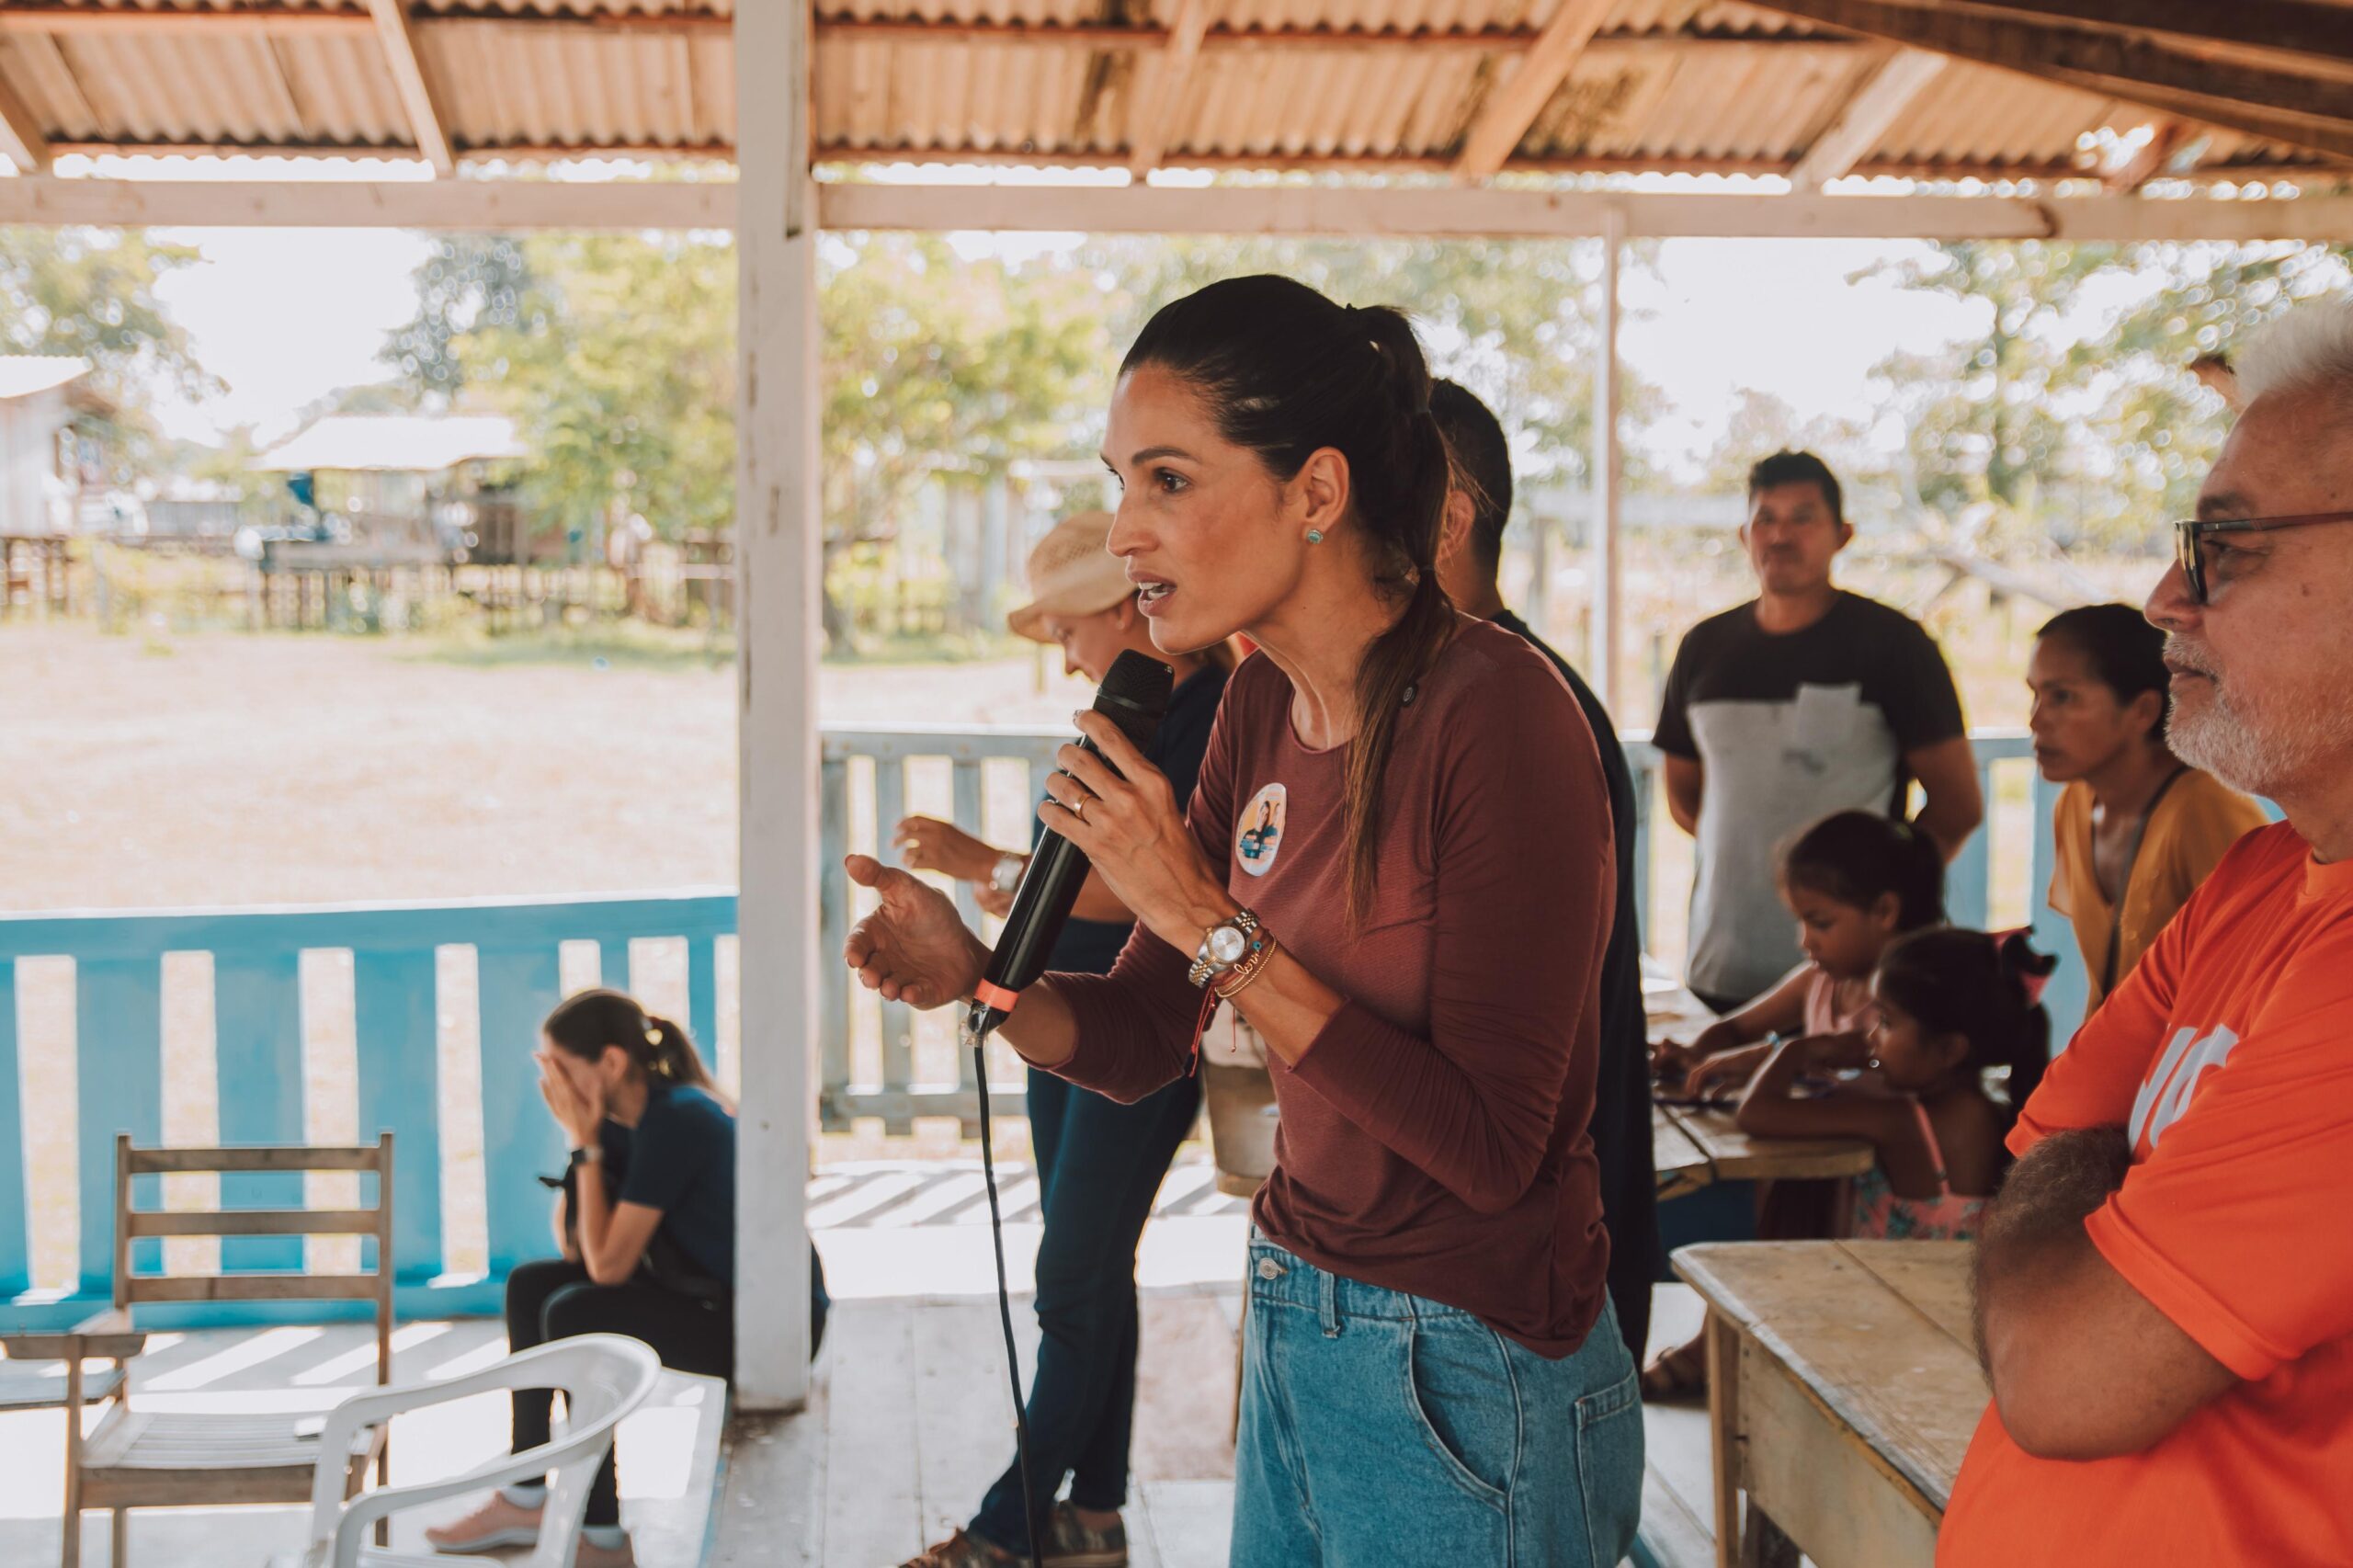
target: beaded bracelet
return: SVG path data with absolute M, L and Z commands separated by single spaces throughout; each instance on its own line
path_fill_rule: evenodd
M 1223 976 L 1211 986 L 1220 1000 L 1231 1000 L 1254 981 L 1269 961 L 1278 946 L 1272 935 L 1262 928 L 1247 953 Z

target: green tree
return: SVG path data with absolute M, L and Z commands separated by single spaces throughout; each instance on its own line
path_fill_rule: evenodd
M 2117 265 L 2115 247 L 2062 243 L 1960 242 L 1939 244 L 1932 257 L 1888 264 L 1863 276 L 1892 275 L 1903 287 L 1984 306 L 1984 334 L 1927 353 L 1897 353 L 1881 361 L 1873 373 L 1907 421 L 1911 497 L 1921 506 L 1956 521 L 1967 515 L 1992 518 L 1996 531 L 2012 530 L 2034 517 L 2047 485 L 2079 474 L 2073 464 L 2082 421 L 2070 398 L 2084 388 L 2093 360 L 2090 345 L 2075 339 L 2070 317 L 2085 283 Z
M 2225 427 L 2217 394 L 2200 384 L 2191 368 L 2201 358 L 2228 358 L 2244 332 L 2301 301 L 2346 289 L 2353 247 L 2284 244 L 2139 246 L 2127 258 L 2134 267 L 2163 271 L 2168 284 L 2117 317 L 2097 348 L 2112 381 L 2104 410 L 2103 433 L 2143 522 L 2189 516 L 2205 472 L 2217 454 Z
M 456 385 L 512 416 L 529 456 L 520 464 L 523 491 L 546 527 L 585 533 L 619 514 L 642 513 L 663 537 L 726 528 L 733 516 L 735 354 L 733 249 L 723 238 L 682 234 L 540 234 L 523 240 L 521 267 L 530 281 L 513 305 L 482 309 L 449 338 L 446 355 L 460 369 Z
M 1831 416 L 1802 417 L 1784 398 L 1754 389 L 1745 389 L 1703 464 L 1700 487 L 1711 494 L 1745 494 L 1749 469 L 1756 460 L 1780 450 L 1810 450 L 1828 463 L 1839 478 L 1849 515 L 1866 513 L 1865 495 L 1882 509 L 1893 506 L 1898 487 L 1894 465 L 1871 444 L 1869 429 L 1858 420 Z
M 452 341 L 470 331 L 517 327 L 528 304 L 538 309 L 545 302 L 530 299 L 532 283 L 522 240 L 510 235 L 447 234 L 437 237 L 432 253 L 412 274 L 417 295 L 417 314 L 390 335 L 379 357 L 421 394 L 456 395 L 465 385 L 466 368 L 452 351 Z
M 416 391 L 486 403 L 510 414 L 530 455 L 521 467 L 525 497 L 548 526 L 584 530 L 617 509 L 642 514 L 662 536 L 727 528 L 733 518 L 736 257 L 723 235 L 563 235 L 443 244 L 418 271 L 419 314 L 389 340 L 384 353 Z M 848 628 L 833 594 L 834 562 L 856 544 L 894 538 L 910 504 L 931 479 L 983 481 L 1022 456 L 1069 454 L 1106 381 L 1102 310 L 1093 283 L 1063 268 L 962 259 L 938 236 L 828 234 L 821 256 L 821 494 L 825 522 L 827 636 L 838 647 Z
M 829 562 L 858 544 L 894 539 L 909 505 L 933 481 L 978 483 L 1003 473 L 1019 458 L 1085 456 L 1099 429 L 1115 359 L 1100 287 L 1085 270 L 1047 258 L 1025 264 L 960 256 L 946 239 L 934 235 L 829 235 L 821 266 L 822 487 Z M 827 639 L 838 647 L 847 633 L 828 570 Z
M 193 399 L 216 393 L 221 383 L 201 367 L 185 331 L 172 317 L 156 292 L 162 277 L 201 259 L 192 247 L 154 243 L 143 232 L 68 228 L 0 228 L 0 294 L 9 306 L 0 323 L 0 352 L 80 357 L 93 364 L 90 383 L 115 406 L 113 415 L 93 420 L 115 457 L 121 479 L 153 466 L 163 451 L 152 415 L 152 389 L 163 383 Z
M 2221 399 L 2200 386 L 2191 368 L 2200 357 L 2226 355 L 2241 332 L 2301 299 L 2345 287 L 2347 251 L 2304 244 L 2154 244 L 2131 246 L 1975 242 L 1938 245 L 1935 258 L 1888 267 L 1906 286 L 1985 305 L 1984 334 L 1932 352 L 1892 355 L 1874 372 L 1908 422 L 1908 481 L 1916 505 L 1995 547 L 2042 540 L 2148 546 L 2167 517 L 2186 514 L 2226 427 Z M 2096 278 L 2152 284 L 2106 322 L 2088 321 L 2085 286 Z
M 1157 305 L 1222 278 L 1264 272 L 1289 275 L 1348 305 L 1393 304 L 1408 311 L 1438 374 L 1461 381 L 1492 405 L 1513 439 L 1515 470 L 1523 485 L 1590 483 L 1596 358 L 1599 350 L 1599 252 L 1592 243 L 1525 241 L 1347 241 L 1252 240 L 1118 242 L 1102 246 L 1092 258 L 1114 279 L 1112 338 L 1124 348 Z M 1622 430 L 1631 435 L 1656 413 L 1659 397 L 1648 384 L 1629 374 L 1620 384 Z M 1631 488 L 1648 480 L 1640 451 L 1629 441 L 1623 477 Z M 1636 265 L 1650 265 L 1653 250 L 1635 246 Z

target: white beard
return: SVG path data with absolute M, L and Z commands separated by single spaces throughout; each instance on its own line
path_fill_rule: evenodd
M 2326 702 L 2313 704 L 2302 722 L 2284 727 L 2284 733 L 2271 733 L 2234 708 L 2219 683 L 2214 684 L 2205 705 L 2188 714 L 2177 710 L 2167 719 L 2167 743 L 2177 756 L 2244 793 L 2273 798 L 2326 759 L 2353 751 L 2353 708 Z

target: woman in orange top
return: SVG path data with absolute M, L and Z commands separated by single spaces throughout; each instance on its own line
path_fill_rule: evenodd
M 2268 820 L 2260 805 L 2175 756 L 2165 739 L 2169 674 L 2163 662 L 2164 635 L 2135 607 L 2105 603 L 2065 611 L 2041 628 L 2028 669 L 2035 756 L 2044 778 L 2066 785 L 2054 811 L 2054 873 L 2049 895 L 2052 908 L 2070 918 L 2089 973 L 2089 1006 L 2096 1006 L 2135 965 L 2145 949 L 2237 838 Z

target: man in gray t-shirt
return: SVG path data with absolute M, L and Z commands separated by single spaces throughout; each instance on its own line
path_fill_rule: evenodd
M 1899 610 L 1834 586 L 1831 562 L 1851 538 L 1836 476 L 1812 453 L 1782 452 L 1759 461 L 1749 474 L 1749 518 L 1741 534 L 1761 589 L 1758 598 L 1701 622 L 1684 637 L 1668 676 L 1654 741 L 1663 754 L 1670 814 L 1698 840 L 1686 979 L 1696 994 L 1719 1012 L 1731 1011 L 1770 986 L 1801 960 L 1792 918 L 1779 900 L 1776 857 L 1786 840 L 1824 816 L 1851 808 L 1902 814 L 1914 778 L 1927 796 L 1917 824 L 1952 856 L 1983 819 L 1983 799 L 1954 683 L 1932 638 Z

